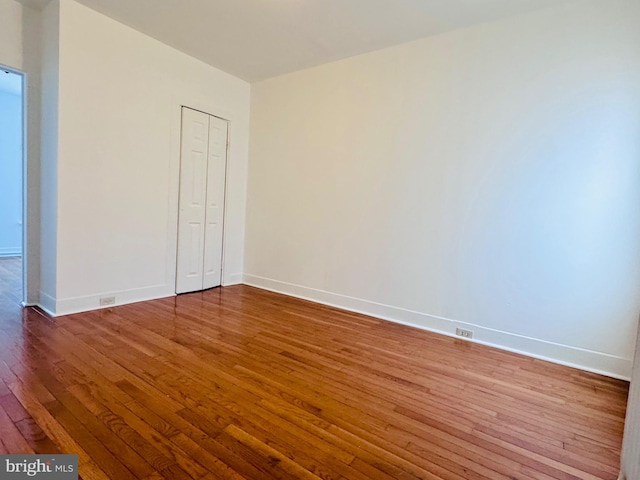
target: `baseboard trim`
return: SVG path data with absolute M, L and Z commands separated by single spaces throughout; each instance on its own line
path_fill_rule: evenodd
M 474 330 L 474 339 L 469 341 L 547 361 L 623 380 L 630 380 L 632 365 L 632 360 L 603 353 L 537 339 L 516 334 L 492 329 L 469 323 L 423 313 L 321 290 L 244 273 L 243 284 L 291 296 L 409 326 L 457 338 L 454 332 L 458 328 Z
M 46 312 L 53 317 L 78 313 L 134 303 L 162 298 L 170 297 L 176 295 L 173 287 L 169 287 L 165 285 L 110 292 L 106 292 L 95 295 L 63 299 L 55 299 L 41 292 L 39 306 Z M 100 299 L 105 297 L 115 297 L 115 303 L 108 305 L 100 305 Z
M 22 255 L 21 249 L 20 247 L 12 248 L 8 248 L 4 247 L 6 248 L 0 248 L 0 256 L 1 258 L 8 257 L 21 257 Z
M 47 294 L 40 290 L 39 295 L 39 301 L 37 304 L 38 307 L 50 316 L 55 316 L 56 306 L 56 300 L 51 296 Z

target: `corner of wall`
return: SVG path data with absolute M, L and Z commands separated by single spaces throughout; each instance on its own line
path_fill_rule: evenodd
M 25 238 L 24 242 L 26 254 L 25 261 L 27 290 L 25 298 L 27 304 L 35 304 L 39 302 L 40 280 L 40 170 L 41 107 L 42 22 L 42 12 L 23 5 L 23 22 L 22 29 L 24 69 L 27 76 L 25 96 L 26 104 L 26 154 L 24 191 L 25 205 Z
M 40 205 L 40 249 L 40 304 L 55 314 L 56 295 L 57 231 L 58 135 L 59 114 L 60 12 L 58 0 L 52 0 L 42 12 L 42 35 L 41 39 L 42 51 L 40 92 L 41 96 L 40 113 Z

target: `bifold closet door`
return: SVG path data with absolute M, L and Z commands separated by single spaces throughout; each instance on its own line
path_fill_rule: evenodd
M 227 133 L 228 125 L 226 121 L 188 108 L 182 108 L 182 115 L 180 185 L 176 289 L 177 293 L 191 292 L 219 286 L 221 281 L 222 245 L 225 186 L 225 177 L 227 146 Z

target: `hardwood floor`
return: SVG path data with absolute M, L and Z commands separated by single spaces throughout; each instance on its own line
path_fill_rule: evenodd
M 6 308 L 15 312 L 19 307 L 22 300 L 22 289 L 21 280 L 22 270 L 22 261 L 21 257 L 0 257 L 0 316 Z
M 35 309 L 15 310 L 2 303 L 0 328 L 0 453 L 78 453 L 83 479 L 349 479 L 616 479 L 628 383 L 243 286 L 234 287 L 52 319 Z

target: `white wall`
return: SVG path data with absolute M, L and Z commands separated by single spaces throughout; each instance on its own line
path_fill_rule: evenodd
M 47 308 L 56 314 L 98 308 L 100 296 L 116 296 L 116 304 L 173 295 L 175 291 L 180 124 L 180 106 L 186 105 L 230 120 L 231 149 L 229 159 L 225 233 L 224 285 L 242 281 L 250 89 L 249 84 L 198 61 L 71 0 L 62 0 L 60 4 L 59 121 L 56 198 L 57 202 L 55 274 L 56 289 Z
M 624 436 L 621 454 L 621 469 L 619 480 L 634 480 L 640 478 L 640 330 L 639 335 L 636 341 L 636 350 L 627 407 Z
M 41 78 L 42 56 L 42 20 L 40 11 L 25 6 L 22 10 L 22 26 L 23 70 L 26 74 L 26 92 L 22 92 L 27 101 L 26 124 L 27 141 L 25 170 L 26 174 L 25 190 L 26 194 L 26 223 L 24 231 L 26 238 L 26 254 L 23 258 L 23 264 L 26 274 L 27 285 L 26 298 L 26 304 L 33 305 L 38 304 L 40 287 L 40 245 L 41 239 L 40 235 L 41 225 L 40 209 L 41 193 L 40 174 L 41 158 L 40 154 L 41 138 Z
M 22 252 L 22 170 L 23 163 L 22 148 L 22 95 L 0 90 L 0 256 L 20 256 Z M 9 73 L 20 81 L 20 76 Z M 0 75 L 8 75 L 1 71 Z
M 23 8 L 21 4 L 13 0 L 0 0 L 0 65 L 9 66 L 16 69 L 22 69 L 23 65 L 22 18 Z
M 465 29 L 253 84 L 245 273 L 247 283 L 321 301 L 450 334 L 459 326 L 473 330 L 478 341 L 621 377 L 629 377 L 640 302 L 640 34 L 640 3 L 632 0 L 582 1 Z
M 58 200 L 59 116 L 59 83 L 60 44 L 59 40 L 60 6 L 58 0 L 52 0 L 42 12 L 42 27 L 41 107 L 41 193 L 40 254 L 41 258 L 40 269 L 40 289 L 38 297 L 39 304 L 48 311 L 55 311 L 57 290 Z
M 13 0 L 0 0 L 0 64 L 24 72 L 27 76 L 26 98 L 28 102 L 27 117 L 27 173 L 26 189 L 28 200 L 26 204 L 27 216 L 27 223 L 25 227 L 28 248 L 27 257 L 23 260 L 27 274 L 27 303 L 37 303 L 39 292 L 40 262 L 39 254 L 40 242 L 39 226 L 40 188 L 39 180 L 40 176 L 40 134 L 39 130 L 40 122 L 40 13 Z

